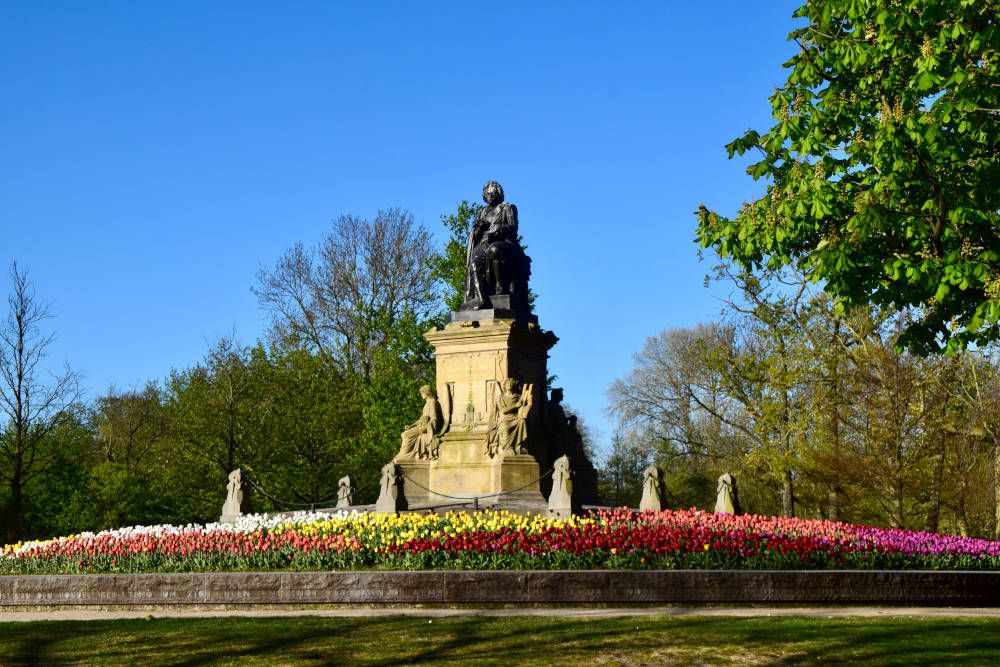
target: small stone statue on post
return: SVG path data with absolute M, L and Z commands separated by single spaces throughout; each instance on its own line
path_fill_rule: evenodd
M 380 493 L 375 506 L 375 512 L 380 513 L 396 513 L 407 508 L 402 489 L 402 481 L 400 472 L 395 462 L 391 462 L 382 467 L 380 483 Z
M 343 509 L 348 508 L 353 505 L 353 487 L 349 476 L 345 476 L 338 481 L 338 497 L 336 505 L 336 509 Z
M 243 488 L 243 476 L 242 469 L 238 468 L 229 473 L 227 487 L 227 498 L 222 508 L 220 522 L 227 523 L 236 522 L 242 515 L 252 513 L 252 506 L 249 495 Z
M 642 490 L 642 495 L 639 507 L 640 511 L 653 511 L 658 512 L 663 510 L 665 506 L 663 498 L 662 477 L 661 471 L 656 465 L 651 465 L 645 469 L 644 474 Z
M 554 461 L 552 487 L 548 501 L 548 511 L 550 515 L 562 518 L 572 516 L 573 510 L 572 496 L 573 492 L 572 472 L 569 458 L 565 455 Z
M 730 473 L 725 473 L 718 478 L 716 506 L 714 511 L 715 513 L 735 515 L 741 512 L 737 493 L 735 480 Z

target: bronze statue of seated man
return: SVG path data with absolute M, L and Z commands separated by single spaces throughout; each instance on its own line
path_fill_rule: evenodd
M 514 205 L 504 201 L 503 189 L 497 182 L 490 180 L 483 187 L 483 198 L 486 205 L 478 211 L 469 238 L 467 253 L 467 271 L 464 310 L 492 308 L 490 297 L 494 295 L 509 295 L 511 309 L 528 311 L 527 285 L 530 268 L 530 261 L 519 243 L 517 210 Z

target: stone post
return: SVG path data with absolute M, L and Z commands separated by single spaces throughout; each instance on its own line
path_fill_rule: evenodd
M 554 463 L 552 486 L 548 501 L 548 515 L 563 518 L 567 518 L 573 515 L 573 504 L 572 499 L 573 491 L 572 470 L 568 456 L 561 456 Z
M 644 476 L 642 490 L 642 495 L 639 507 L 640 511 L 652 511 L 659 512 L 665 508 L 665 504 L 663 499 L 662 474 L 659 468 L 654 465 L 650 465 L 644 472 Z
M 253 513 L 252 505 L 248 491 L 244 489 L 244 481 L 242 469 L 238 468 L 229 473 L 227 488 L 227 498 L 222 508 L 220 523 L 234 523 L 243 515 Z
M 336 505 L 336 509 L 343 509 L 348 508 L 353 505 L 353 487 L 349 476 L 345 476 L 338 481 L 338 497 Z
M 382 467 L 380 486 L 380 493 L 375 506 L 375 511 L 379 513 L 394 513 L 407 509 L 406 502 L 403 492 L 402 473 L 398 466 L 391 462 Z

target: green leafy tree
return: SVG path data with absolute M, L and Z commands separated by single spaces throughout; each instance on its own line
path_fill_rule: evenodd
M 618 430 L 612 436 L 610 449 L 599 470 L 599 494 L 603 501 L 614 506 L 638 507 L 641 498 L 644 469 L 649 465 L 650 453 L 647 448 L 640 445 L 635 433 L 626 434 Z
M 400 431 L 420 413 L 419 386 L 434 383 L 434 364 L 430 346 L 421 334 L 444 319 L 439 304 L 440 293 L 449 289 L 447 275 L 459 279 L 452 264 L 460 259 L 464 278 L 464 241 L 452 239 L 443 254 L 434 253 L 429 232 L 402 209 L 381 210 L 373 220 L 341 215 L 317 245 L 310 250 L 300 243 L 287 251 L 272 270 L 261 270 L 255 291 L 261 304 L 272 316 L 271 339 L 277 349 L 290 354 L 300 350 L 317 355 L 352 386 L 352 402 L 360 419 L 361 431 L 355 435 L 353 453 L 342 461 L 355 483 L 363 485 L 377 477 L 379 469 L 398 451 Z M 454 220 L 454 234 L 459 234 L 475 208 L 460 208 L 461 221 Z M 378 488 L 365 488 L 358 498 L 373 500 Z
M 149 459 L 155 459 L 155 448 L 168 436 L 168 422 L 161 389 L 156 383 L 150 382 L 141 390 L 120 391 L 112 386 L 105 395 L 96 398 L 93 418 L 97 432 L 97 440 L 101 444 L 104 461 L 120 463 L 130 470 L 142 469 Z
M 258 410 L 262 413 L 263 453 L 253 472 L 261 484 L 282 499 L 300 504 L 321 502 L 336 498 L 339 478 L 345 474 L 357 475 L 351 468 L 362 430 L 360 403 L 354 380 L 339 372 L 317 355 L 304 350 L 271 353 L 255 378 L 262 388 Z
M 898 342 L 916 351 L 951 350 L 1000 338 L 1000 8 L 996 0 L 809 0 L 793 14 L 807 22 L 788 36 L 801 48 L 785 65 L 790 75 L 770 98 L 775 124 L 763 134 L 750 130 L 727 146 L 730 156 L 759 150 L 760 159 L 747 168 L 751 177 L 767 181 L 766 194 L 728 218 L 702 207 L 698 211 L 698 237 L 703 247 L 712 246 L 747 269 L 794 265 L 848 306 L 865 303 L 917 310 Z
M 77 532 L 81 530 L 101 530 L 130 525 L 154 524 L 174 520 L 171 499 L 158 484 L 159 478 L 152 474 L 131 469 L 123 463 L 102 461 L 89 470 L 86 485 L 73 497 L 72 512 L 74 525 L 70 532 Z
M 450 311 L 457 311 L 463 304 L 465 295 L 466 267 L 469 234 L 477 213 L 482 205 L 464 200 L 458 203 L 456 212 L 441 218 L 442 223 L 448 230 L 450 234 L 443 250 L 431 259 L 432 275 L 442 288 L 442 295 L 445 306 L 444 317 Z
M 977 351 L 975 354 L 968 352 L 963 355 L 965 361 L 962 390 L 959 395 L 959 400 L 966 406 L 968 418 L 963 425 L 972 435 L 981 437 L 984 445 L 990 452 L 986 462 L 976 467 L 978 472 L 987 471 L 992 482 L 993 489 L 992 506 L 989 513 L 993 514 L 994 539 L 1000 539 L 1000 359 L 995 345 L 992 349 Z M 974 495 L 981 498 L 984 494 L 979 490 L 983 486 L 975 487 L 968 495 Z
M 172 372 L 166 383 L 166 405 L 169 415 L 171 439 L 170 452 L 164 452 L 166 483 L 178 496 L 180 510 L 190 519 L 206 520 L 217 518 L 229 472 L 240 466 L 256 466 L 266 455 L 264 422 L 265 412 L 261 409 L 262 395 L 267 385 L 262 380 L 262 370 L 266 365 L 266 355 L 261 347 L 249 348 L 238 344 L 230 338 L 223 338 L 210 350 L 203 362 L 190 368 Z
M 41 538 L 69 534 L 98 527 L 83 516 L 81 510 L 86 508 L 80 498 L 85 494 L 91 478 L 89 470 L 100 458 L 100 448 L 95 441 L 93 428 L 89 418 L 89 412 L 83 405 L 74 405 L 63 411 L 56 424 L 38 444 L 42 458 L 46 461 L 46 465 L 28 479 L 25 489 L 26 500 L 22 525 L 23 535 L 34 538 Z

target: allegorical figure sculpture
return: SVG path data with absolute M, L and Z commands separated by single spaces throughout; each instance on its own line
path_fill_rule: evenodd
M 491 410 L 489 421 L 489 433 L 487 438 L 486 453 L 491 458 L 508 454 L 524 454 L 526 450 L 524 444 L 527 438 L 527 418 L 532 406 L 532 384 L 524 384 L 522 388 L 516 380 L 507 377 L 503 382 Z
M 518 240 L 518 219 L 516 206 L 504 201 L 504 191 L 497 181 L 490 180 L 483 187 L 483 198 L 486 205 L 477 212 L 469 237 L 467 252 L 467 272 L 464 303 L 461 310 L 472 310 L 498 307 L 490 300 L 493 295 L 509 295 L 509 309 L 526 313 L 529 311 L 527 282 L 530 272 L 530 260 L 524 252 Z
M 404 430 L 401 435 L 401 447 L 394 460 L 431 459 L 437 458 L 437 447 L 442 425 L 442 415 L 441 408 L 433 390 L 429 385 L 425 385 L 420 388 L 420 394 L 424 401 L 423 411 L 419 419 Z

